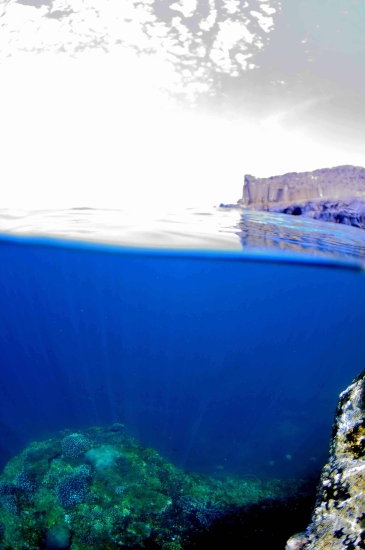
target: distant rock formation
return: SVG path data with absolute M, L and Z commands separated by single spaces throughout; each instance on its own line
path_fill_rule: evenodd
M 348 225 L 365 229 L 365 202 L 355 198 L 347 201 L 343 200 L 339 200 L 335 201 L 331 200 L 323 201 L 311 201 L 307 203 L 298 203 L 285 207 L 270 207 L 267 211 L 296 215 L 302 215 L 313 219 Z
M 330 458 L 323 470 L 318 488 L 317 500 L 311 523 L 306 532 L 291 538 L 287 544 L 287 549 L 298 548 L 302 550 L 353 550 L 365 548 L 365 370 L 355 380 L 340 396 L 335 416 L 335 421 L 330 449 Z
M 350 225 L 365 229 L 365 168 L 348 165 L 299 173 L 295 172 L 267 178 L 256 178 L 251 175 L 245 175 L 242 198 L 236 204 L 242 207 L 294 215 L 301 215 L 315 219 Z
M 288 173 L 281 176 L 274 176 L 267 178 L 256 178 L 251 175 L 245 175 L 242 198 L 237 203 L 243 206 L 268 206 L 273 203 L 282 203 L 305 202 L 316 200 L 333 200 L 353 198 L 358 196 L 365 197 L 365 168 L 347 165 L 338 167 L 321 169 L 310 172 Z

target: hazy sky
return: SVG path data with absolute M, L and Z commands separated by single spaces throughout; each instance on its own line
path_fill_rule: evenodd
M 219 0 L 88 0 L 51 1 L 45 0 L 0 1 L 0 149 L 1 153 L 0 178 L 6 187 L 3 206 L 122 206 L 139 204 L 167 207 L 235 202 L 240 196 L 244 173 L 264 176 L 344 164 L 365 165 L 365 2 L 361 0 Z

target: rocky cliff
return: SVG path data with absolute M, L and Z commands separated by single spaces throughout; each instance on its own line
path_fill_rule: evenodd
M 266 178 L 256 178 L 251 175 L 245 175 L 242 198 L 236 203 L 242 207 L 294 215 L 301 215 L 315 219 L 351 225 L 365 229 L 365 168 L 352 166 L 341 166 L 337 167 L 321 169 L 310 172 L 292 173 Z
M 330 458 L 323 470 L 318 488 L 317 500 L 310 525 L 306 532 L 294 536 L 288 541 L 286 550 L 346 550 L 365 549 L 365 370 L 355 380 L 340 396 L 335 416 L 335 420 L 330 448 Z
M 337 167 L 320 169 L 310 172 L 292 173 L 266 178 L 257 178 L 251 175 L 245 175 L 242 198 L 237 203 L 243 206 L 253 206 L 268 207 L 274 203 L 308 202 L 314 200 L 335 200 L 358 197 L 365 198 L 365 168 L 346 165 Z

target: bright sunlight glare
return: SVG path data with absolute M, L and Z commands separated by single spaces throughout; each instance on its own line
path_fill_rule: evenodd
M 12 208 L 61 208 L 79 206 L 151 209 L 165 211 L 170 208 L 205 205 L 212 206 L 224 202 L 235 202 L 240 196 L 245 172 L 264 177 L 292 171 L 308 170 L 341 164 L 356 164 L 356 159 L 320 142 L 306 132 L 304 126 L 285 129 L 280 124 L 285 113 L 272 113 L 268 118 L 255 121 L 250 117 L 231 120 L 179 110 L 160 90 L 163 80 L 172 88 L 173 73 L 166 64 L 151 63 L 127 51 L 122 57 L 95 53 L 77 60 L 43 56 L 5 64 L 1 68 L 0 112 L 2 121 L 0 131 L 2 206 Z

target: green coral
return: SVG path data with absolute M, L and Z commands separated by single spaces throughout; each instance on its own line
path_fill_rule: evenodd
M 18 514 L 13 514 L 0 505 L 0 523 L 2 527 L 1 548 L 5 550 L 36 550 L 43 547 L 47 536 L 57 532 L 70 533 L 70 550 L 101 548 L 106 550 L 124 547 L 142 548 L 146 541 L 150 540 L 163 550 L 181 550 L 191 534 L 206 530 L 218 518 L 236 509 L 259 502 L 263 497 L 279 498 L 296 489 L 285 487 L 278 480 L 264 481 L 255 478 L 249 479 L 215 478 L 182 471 L 163 459 L 155 450 L 144 448 L 133 439 L 127 437 L 118 425 L 118 429 L 90 428 L 77 436 L 88 441 L 88 449 L 82 454 L 62 452 L 62 442 L 68 442 L 69 431 L 62 432 L 59 437 L 39 443 L 33 443 L 22 453 L 11 460 L 0 477 L 0 482 L 13 484 L 20 472 L 30 472 L 35 488 L 29 496 L 17 488 L 17 497 Z M 87 491 L 82 500 L 65 508 L 60 505 L 63 501 L 56 498 L 61 479 L 73 479 L 81 475 L 87 476 Z

